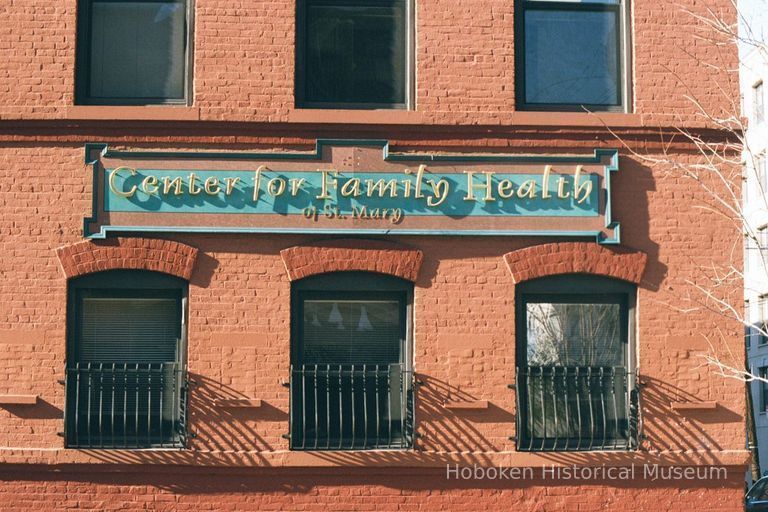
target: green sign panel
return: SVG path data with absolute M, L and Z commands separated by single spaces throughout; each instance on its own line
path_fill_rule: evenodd
M 594 236 L 603 243 L 618 242 L 618 226 L 610 217 L 610 177 L 617 169 L 617 151 L 600 149 L 587 156 L 545 156 L 392 154 L 385 141 L 319 141 L 313 153 L 185 153 L 114 151 L 103 145 L 87 145 L 86 156 L 94 171 L 94 215 L 85 222 L 86 236 L 104 237 L 110 232 L 208 232 L 337 233 L 447 235 L 529 235 Z

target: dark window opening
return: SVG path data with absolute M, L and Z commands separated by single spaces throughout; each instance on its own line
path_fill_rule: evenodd
M 413 445 L 413 376 L 410 360 L 409 323 L 412 285 L 406 281 L 386 276 L 354 272 L 318 276 L 300 281 L 294 285 L 292 303 L 291 425 L 290 441 L 292 450 L 307 450 L 405 449 Z
M 140 105 L 144 104 L 187 103 L 188 75 L 189 9 L 186 1 L 141 0 L 81 0 L 78 21 L 77 90 L 77 102 L 84 104 Z
M 517 109 L 522 110 L 622 110 L 626 103 L 624 91 L 626 67 L 623 38 L 623 3 L 619 0 L 595 0 L 584 2 L 576 2 L 541 0 L 522 0 L 516 9 L 517 97 Z
M 69 341 L 66 374 L 67 394 L 65 428 L 67 446 L 73 448 L 128 448 L 183 447 L 186 439 L 186 373 L 183 357 L 183 304 L 187 286 L 182 280 L 168 276 L 146 272 L 111 271 L 86 276 L 70 282 L 69 301 Z
M 408 0 L 304 0 L 298 2 L 297 85 L 297 102 L 299 107 L 336 108 L 406 108 L 408 100 Z
M 759 381 L 760 391 L 760 412 L 768 412 L 768 381 L 768 367 L 761 367 L 758 371 L 758 375 L 760 379 L 765 379 Z
M 521 284 L 517 292 L 518 367 L 517 372 L 518 418 L 518 449 L 524 451 L 591 450 L 602 449 L 634 449 L 637 445 L 637 397 L 630 349 L 631 317 L 635 294 L 633 285 L 595 276 L 573 275 L 539 279 Z

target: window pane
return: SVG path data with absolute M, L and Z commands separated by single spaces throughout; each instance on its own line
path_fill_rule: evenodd
M 766 190 L 766 178 L 764 160 L 763 154 L 759 154 L 752 159 L 754 174 L 756 178 L 756 184 L 753 180 L 753 185 L 757 192 L 760 190 Z M 750 176 L 748 175 L 744 185 L 747 200 L 753 197 L 749 190 L 750 188 Z M 756 193 L 754 196 L 755 199 L 761 196 Z
M 765 260 L 768 255 L 768 227 L 762 227 L 757 230 L 757 247 L 754 248 L 759 250 L 756 252 L 760 262 L 758 266 L 759 267 L 764 263 L 759 259 Z M 768 319 L 766 315 L 768 312 L 763 305 L 765 301 L 762 295 L 759 300 L 761 319 Z
M 624 366 L 624 349 L 621 337 L 621 306 L 617 304 L 605 304 L 527 303 L 527 354 L 529 366 Z
M 525 99 L 527 103 L 551 104 L 620 105 L 618 26 L 618 14 L 614 12 L 581 12 L 552 10 L 540 11 L 529 9 L 525 13 Z
M 306 102 L 394 104 L 405 103 L 406 19 L 405 0 L 352 3 L 343 1 L 308 1 L 306 12 Z
M 82 302 L 80 333 L 77 345 L 78 351 L 78 362 L 152 363 L 171 362 L 176 361 L 177 340 L 180 335 L 180 321 L 176 299 L 141 299 L 85 298 Z
M 761 193 L 764 194 L 768 193 L 768 166 L 766 166 L 766 158 L 764 152 L 757 156 L 757 170 L 758 178 L 760 182 L 762 189 Z
M 400 303 L 395 301 L 306 300 L 304 304 L 303 323 L 303 364 L 392 364 L 401 362 L 400 351 L 401 344 Z
M 761 411 L 768 411 L 768 383 L 762 380 L 759 381 L 760 389 L 761 407 Z M 758 376 L 762 379 L 768 379 L 768 367 L 761 367 L 758 371 Z
M 92 6 L 90 53 L 90 98 L 160 99 L 184 99 L 185 49 L 185 2 L 94 2 Z

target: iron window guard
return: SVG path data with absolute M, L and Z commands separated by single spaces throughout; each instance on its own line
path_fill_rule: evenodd
M 633 450 L 638 447 L 639 429 L 639 387 L 636 382 L 636 374 L 623 367 L 549 366 L 530 366 L 517 369 L 516 377 L 517 417 L 517 447 L 519 451 L 552 451 Z
M 67 448 L 184 448 L 187 438 L 187 407 L 189 383 L 186 369 L 180 363 L 78 363 L 66 368 L 66 393 L 65 436 Z
M 378 365 L 372 364 L 305 364 L 291 366 L 290 389 L 290 445 L 292 450 L 342 450 L 407 449 L 413 447 L 413 393 L 414 383 L 413 372 L 403 364 Z

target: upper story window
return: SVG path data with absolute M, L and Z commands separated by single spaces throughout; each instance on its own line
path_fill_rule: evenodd
M 405 449 L 413 445 L 413 376 L 411 364 L 411 330 L 412 284 L 401 279 L 383 275 L 359 272 L 343 272 L 310 277 L 294 283 L 292 290 L 291 398 L 290 447 L 295 450 Z
M 299 0 L 297 4 L 297 32 L 296 99 L 298 107 L 319 108 L 407 108 L 410 101 L 411 0 Z
M 752 187 L 749 186 L 749 181 L 748 179 L 745 185 L 745 201 L 751 201 L 760 200 L 764 195 L 768 195 L 768 166 L 766 166 L 766 156 L 764 152 L 762 152 L 754 156 L 753 162 L 754 168 L 754 174 L 757 180 L 756 186 Z
M 624 111 L 628 104 L 626 33 L 625 0 L 523 0 L 516 2 L 516 94 L 518 110 L 533 110 L 568 111 L 599 110 Z
M 755 124 L 760 124 L 764 122 L 765 113 L 764 98 L 764 88 L 763 83 L 764 82 L 760 81 L 753 86 L 753 116 Z
M 637 414 L 636 375 L 632 353 L 634 324 L 635 286 L 628 283 L 598 276 L 565 275 L 543 278 L 521 283 L 516 289 L 517 375 L 518 412 L 517 416 L 518 450 L 529 451 L 632 449 L 637 447 Z
M 186 398 L 187 394 L 184 339 L 184 303 L 186 299 L 186 282 L 175 277 L 153 272 L 119 270 L 87 275 L 69 282 L 68 347 L 67 351 L 65 436 L 67 448 L 127 448 L 182 447 L 186 441 Z
M 761 263 L 766 260 L 766 256 L 768 255 L 768 225 L 764 225 L 756 229 L 757 247 L 754 248 L 758 250 L 758 254 L 761 259 Z M 758 264 L 758 269 L 760 266 Z
M 761 367 L 758 371 L 759 378 L 765 380 L 759 380 L 760 392 L 760 412 L 768 412 L 768 382 L 765 381 L 768 380 L 768 367 Z
M 189 82 L 190 0 L 81 0 L 79 4 L 77 68 L 76 81 L 77 90 L 76 101 L 81 104 L 130 105 L 187 103 Z

